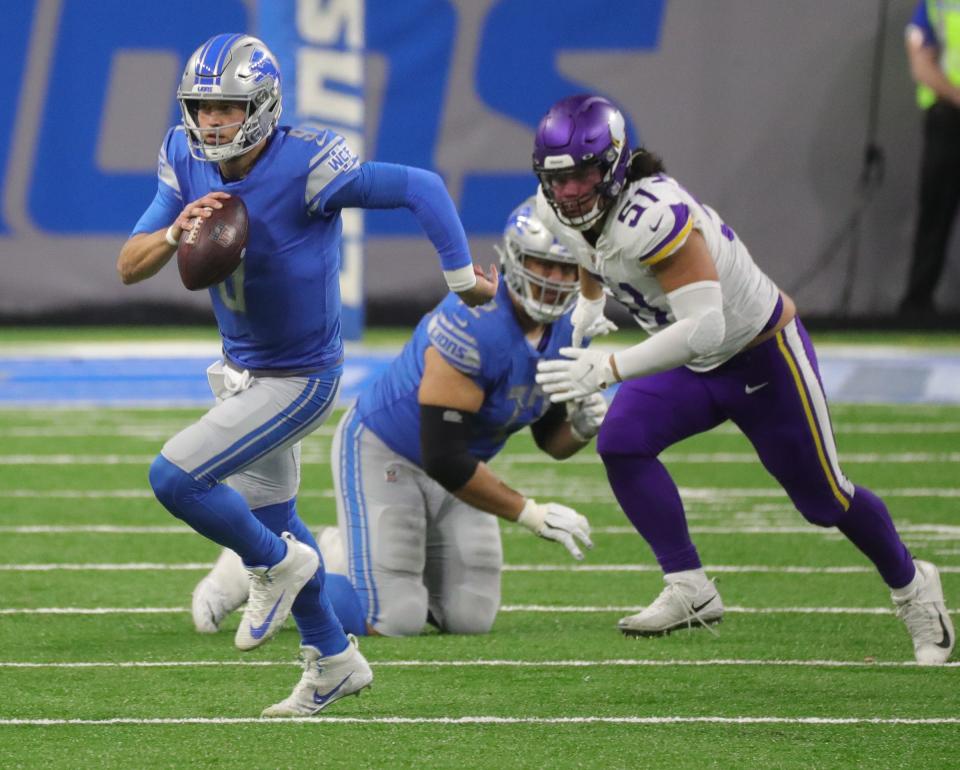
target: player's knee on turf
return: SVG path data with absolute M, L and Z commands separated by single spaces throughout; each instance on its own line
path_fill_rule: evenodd
M 396 598 L 387 603 L 380 606 L 377 619 L 373 625 L 374 629 L 379 635 L 397 637 L 415 636 L 421 633 L 427 621 L 427 603 L 425 590 L 421 595 Z
M 473 593 L 469 593 L 434 609 L 434 615 L 441 629 L 445 632 L 453 634 L 485 634 L 490 632 L 494 623 L 499 605 L 498 599 Z

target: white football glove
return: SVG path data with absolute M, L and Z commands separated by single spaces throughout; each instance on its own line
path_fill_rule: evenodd
M 610 353 L 605 351 L 572 347 L 563 347 L 558 352 L 567 358 L 538 361 L 535 380 L 550 397 L 551 402 L 558 403 L 584 398 L 604 389 L 616 381 L 610 362 Z
M 576 305 L 571 317 L 571 321 L 573 325 L 572 340 L 572 345 L 578 348 L 582 345 L 584 338 L 591 338 L 607 334 L 618 329 L 616 325 L 604 316 L 605 295 L 595 300 L 588 299 L 582 294 L 578 294 Z
M 571 508 L 555 503 L 538 504 L 533 498 L 528 498 L 517 520 L 520 523 L 542 538 L 561 543 L 575 559 L 582 560 L 584 555 L 578 546 L 575 537 L 588 549 L 593 549 L 593 544 L 590 538 L 590 525 L 586 518 Z
M 583 399 L 567 402 L 567 411 L 570 428 L 573 437 L 582 442 L 588 441 L 597 435 L 607 410 L 607 401 L 601 393 L 595 393 Z

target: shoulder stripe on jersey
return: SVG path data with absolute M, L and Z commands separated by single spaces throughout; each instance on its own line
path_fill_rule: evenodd
M 165 146 L 161 146 L 158 167 L 158 176 L 159 180 L 174 190 L 178 198 L 183 198 L 176 175 L 168 160 Z
M 441 311 L 437 313 L 438 322 L 451 333 L 459 337 L 475 346 L 478 345 L 477 338 L 470 334 L 459 324 L 450 320 L 450 318 Z
M 683 219 L 678 218 L 677 222 L 665 241 L 661 241 L 660 245 L 640 257 L 640 261 L 647 265 L 652 265 L 668 257 L 682 245 L 689 235 L 693 227 L 693 219 L 689 214 L 687 207 L 683 205 L 683 213 L 687 216 Z M 672 207 L 678 215 L 678 207 Z
M 450 329 L 442 325 L 440 321 L 441 316 L 438 312 L 430 321 L 427 328 L 427 333 L 430 343 L 450 365 L 468 375 L 478 375 L 481 370 L 481 358 L 479 350 L 473 345 L 467 342 L 457 334 L 451 334 Z
M 358 158 L 347 145 L 343 137 L 334 135 L 337 139 L 325 147 L 310 160 L 305 193 L 305 201 L 311 214 L 315 211 L 318 205 L 317 199 L 320 194 L 330 183 L 336 177 L 355 168 L 358 164 Z

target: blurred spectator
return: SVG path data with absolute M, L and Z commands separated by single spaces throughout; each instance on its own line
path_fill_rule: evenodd
M 924 131 L 919 193 L 919 207 L 907 290 L 901 302 L 900 311 L 914 316 L 931 317 L 937 315 L 932 297 L 942 273 L 954 218 L 960 198 L 960 4 L 939 2 L 935 0 L 920 0 L 906 29 L 906 46 L 912 77 L 917 82 L 917 103 L 925 110 Z

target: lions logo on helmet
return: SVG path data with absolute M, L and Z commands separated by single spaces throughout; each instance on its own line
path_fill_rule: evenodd
M 577 266 L 577 258 L 558 242 L 536 214 L 536 198 L 532 195 L 510 214 L 503 235 L 503 246 L 495 248 L 501 259 L 502 271 L 511 294 L 520 301 L 525 311 L 531 318 L 540 323 L 553 323 L 575 302 L 579 286 L 578 278 L 564 280 L 530 269 L 525 262 L 529 257 L 546 262 Z
M 243 155 L 269 136 L 278 123 L 282 106 L 279 66 L 273 54 L 257 37 L 241 34 L 220 34 L 209 39 L 195 51 L 188 61 L 177 92 L 190 153 L 197 160 L 222 161 Z M 213 129 L 217 134 L 226 129 L 239 128 L 231 142 L 205 142 L 198 123 L 197 113 L 200 101 L 221 100 L 246 104 L 246 114 L 243 122 Z

